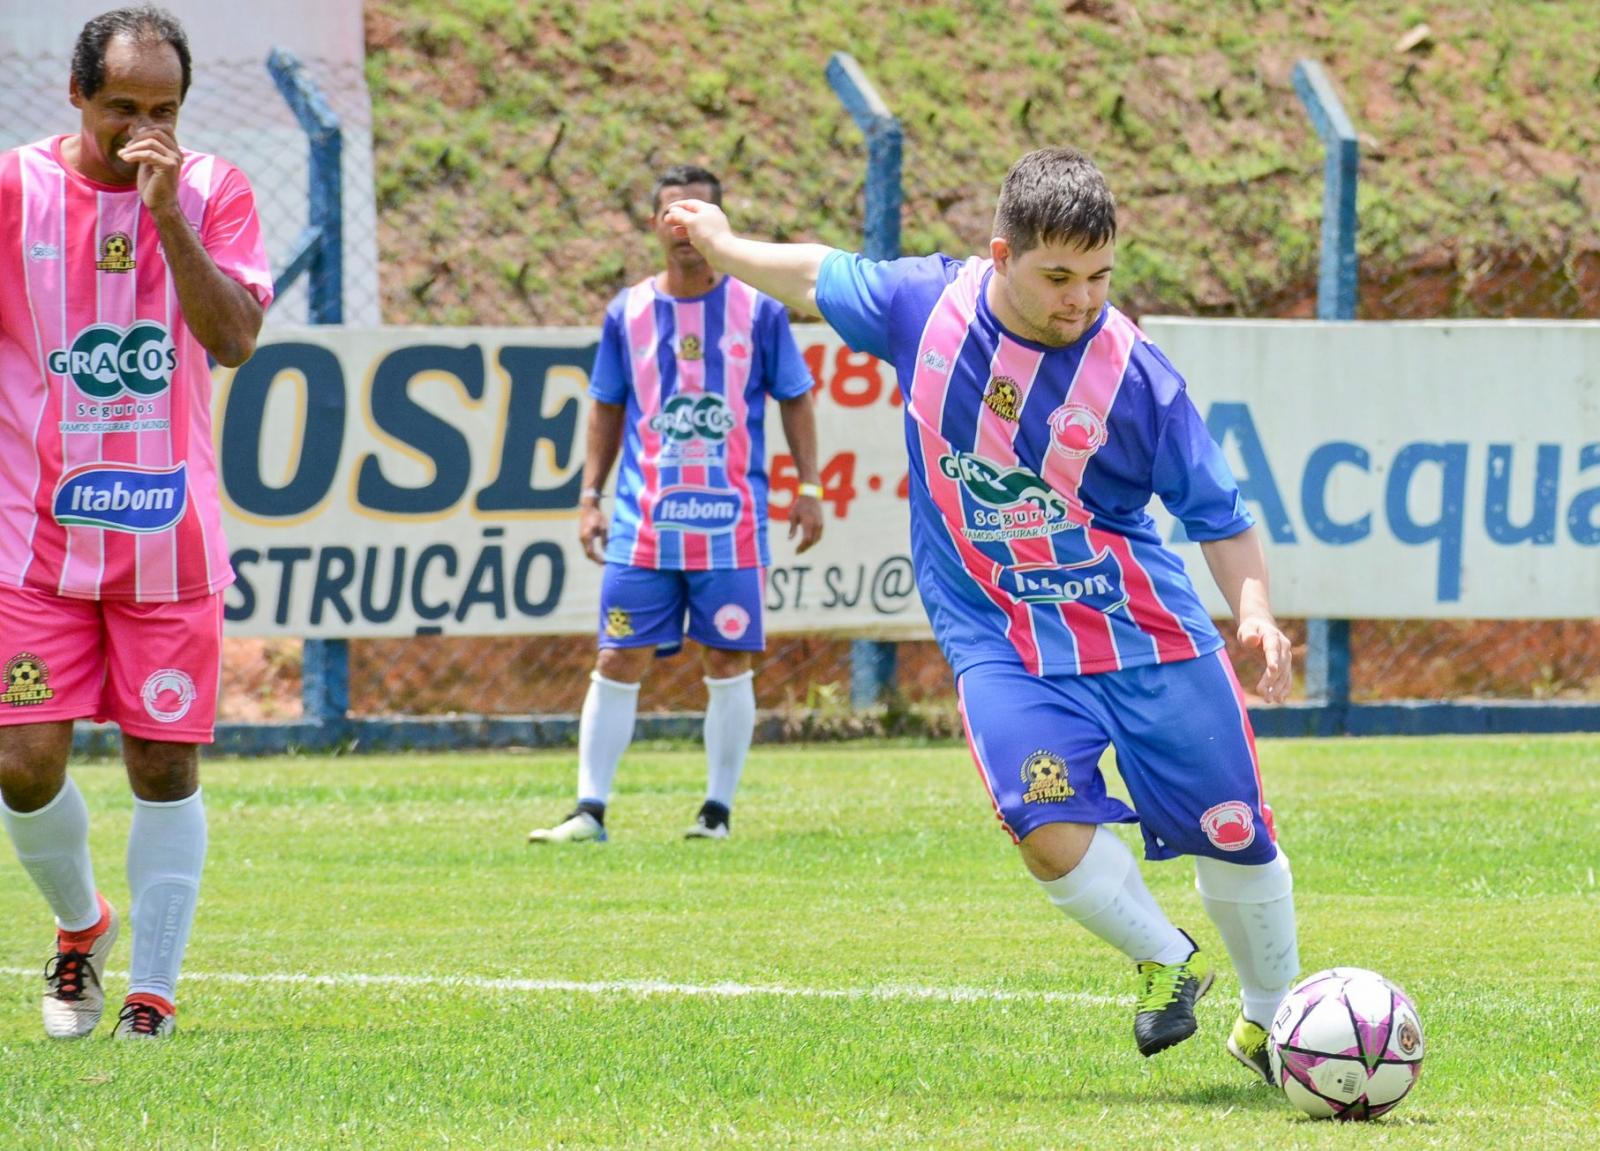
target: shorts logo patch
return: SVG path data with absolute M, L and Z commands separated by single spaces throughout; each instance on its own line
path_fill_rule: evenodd
M 1001 419 L 1013 423 L 1017 422 L 1020 403 L 1020 388 L 1015 380 L 1004 376 L 991 377 L 983 399 L 984 404 Z
M 738 604 L 730 603 L 724 605 L 716 611 L 712 620 L 719 635 L 731 640 L 741 639 L 747 632 L 751 623 L 749 613 Z
M 1210 808 L 1201 816 L 1200 824 L 1209 841 L 1220 850 L 1230 852 L 1242 851 L 1250 846 L 1254 841 L 1256 833 L 1254 819 L 1250 806 L 1242 801 L 1225 801 Z
M 1050 751 L 1041 749 L 1031 754 L 1022 764 L 1021 779 L 1027 786 L 1022 800 L 1025 804 L 1055 802 L 1062 802 L 1076 794 L 1069 781 L 1067 765 L 1063 758 Z
M 145 682 L 141 691 L 141 697 L 146 711 L 156 721 L 164 723 L 174 723 L 184 718 L 189 711 L 196 697 L 196 687 L 191 677 L 181 669 L 167 668 L 154 672 Z
M 615 639 L 623 639 L 634 635 L 635 630 L 631 622 L 630 613 L 624 609 L 613 607 L 607 611 L 605 627 L 605 633 L 607 637 Z
M 0 703 L 18 707 L 42 704 L 53 698 L 55 693 L 48 685 L 49 672 L 46 664 L 36 654 L 21 652 L 12 657 L 4 666 L 3 680 L 0 684 Z

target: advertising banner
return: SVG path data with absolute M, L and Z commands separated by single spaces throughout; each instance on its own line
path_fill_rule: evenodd
M 1267 543 L 1279 615 L 1367 618 L 1564 618 L 1596 615 L 1600 598 L 1600 323 L 1521 322 L 1362 324 L 1154 319 L 1144 327 L 1188 379 L 1191 395 L 1232 464 Z M 590 633 L 596 626 L 600 569 L 580 551 L 575 523 L 596 329 L 273 328 L 247 366 L 217 375 L 216 420 L 227 529 L 239 581 L 228 594 L 229 634 L 321 637 Z M 850 352 L 827 327 L 801 324 L 795 331 L 815 378 L 826 526 L 823 543 L 799 556 L 785 533 L 798 478 L 774 403 L 767 409 L 773 565 L 767 575 L 768 628 L 906 639 L 928 635 L 908 555 L 902 409 L 891 371 L 873 358 Z M 1227 614 L 1199 555 L 1157 503 L 1150 508 L 1217 616 Z

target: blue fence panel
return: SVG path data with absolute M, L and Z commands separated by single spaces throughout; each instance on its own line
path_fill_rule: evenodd
M 1318 62 L 1302 59 L 1293 71 L 1293 83 L 1325 148 L 1324 200 L 1318 290 L 1317 317 L 1322 320 L 1355 320 L 1357 311 L 1358 277 L 1356 254 L 1358 141 L 1351 122 L 1329 77 Z M 1306 686 L 1307 697 L 1332 709 L 1344 709 L 1350 701 L 1350 625 L 1348 620 L 1308 619 Z
M 847 53 L 834 53 L 826 68 L 827 80 L 868 141 L 863 254 L 874 260 L 890 260 L 900 257 L 900 221 L 902 198 L 902 131 L 898 122 L 857 61 Z M 891 642 L 858 640 L 851 644 L 851 705 L 858 709 L 874 706 L 894 688 L 898 648 Z

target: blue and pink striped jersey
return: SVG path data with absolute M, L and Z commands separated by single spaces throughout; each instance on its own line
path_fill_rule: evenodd
M 1190 400 L 1182 377 L 1126 316 L 1108 304 L 1082 339 L 1053 349 L 1004 330 L 984 299 L 993 264 L 975 257 L 963 263 L 941 255 L 879 263 L 837 250 L 824 259 L 815 295 L 822 315 L 852 347 L 893 363 L 905 402 L 912 550 L 919 590 L 936 637 L 956 674 L 984 662 L 1018 663 L 1037 675 L 1087 674 L 1193 658 L 1223 646 L 1179 558 L 1163 544 L 1146 507 L 1156 493 L 1196 541 L 1228 538 L 1252 525 L 1226 461 Z
M 657 290 L 653 276 L 620 292 L 608 306 L 588 394 L 598 402 L 626 405 L 622 454 L 605 560 L 637 567 L 694 571 L 768 566 L 765 413 L 767 395 L 786 401 L 806 394 L 814 383 L 792 336 L 783 305 L 739 281 L 725 277 L 706 295 L 676 299 Z

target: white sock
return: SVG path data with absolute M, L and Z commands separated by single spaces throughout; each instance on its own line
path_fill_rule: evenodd
M 1195 857 L 1196 885 L 1207 912 L 1219 931 L 1240 981 L 1242 1005 L 1246 1018 L 1264 1027 L 1269 1027 L 1280 1003 L 1299 971 L 1291 869 L 1281 849 L 1273 861 L 1262 865 L 1239 865 L 1207 857 Z
M 580 716 L 579 749 L 578 799 L 604 805 L 608 802 L 617 768 L 633 737 L 640 685 L 612 681 L 593 671 Z
M 135 798 L 127 855 L 133 936 L 128 993 L 149 993 L 175 1003 L 175 987 L 195 914 L 200 880 L 207 847 L 207 824 L 200 790 L 175 802 L 149 802 Z
M 1102 825 L 1097 829 L 1084 856 L 1069 874 L 1051 881 L 1039 881 L 1051 902 L 1072 918 L 1135 961 L 1153 961 L 1165 964 L 1183 962 L 1193 951 L 1193 943 L 1169 921 L 1146 888 L 1132 853 L 1115 834 Z
M 46 806 L 28 813 L 15 812 L 0 802 L 0 814 L 12 840 L 18 859 L 54 912 L 58 928 L 69 932 L 89 930 L 99 922 L 100 913 L 88 844 L 89 819 L 86 803 L 70 776 L 58 793 Z
M 753 738 L 756 704 L 753 688 L 753 669 L 725 679 L 704 678 L 709 694 L 703 730 L 708 764 L 707 799 L 731 810 L 735 794 Z

